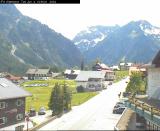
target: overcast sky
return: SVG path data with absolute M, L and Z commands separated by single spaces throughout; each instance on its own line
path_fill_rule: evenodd
M 160 27 L 160 0 L 80 0 L 80 4 L 19 4 L 15 6 L 23 13 L 21 14 L 23 14 L 39 20 L 41 23 L 46 24 L 51 28 L 67 37 L 71 39 L 80 31 L 86 28 L 87 27 L 97 25 L 104 25 L 108 26 L 117 24 L 119 25 L 123 25 L 133 20 L 135 21 L 138 20 L 146 20 L 150 22 L 152 24 Z

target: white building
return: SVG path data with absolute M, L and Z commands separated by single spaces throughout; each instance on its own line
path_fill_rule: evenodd
M 132 73 L 135 72 L 141 72 L 145 74 L 146 72 L 146 70 L 145 65 L 141 64 L 142 65 L 132 65 L 129 69 L 129 75 L 130 77 Z
M 109 67 L 113 70 L 120 70 L 118 65 L 114 65 L 114 66 Z
M 120 64 L 119 62 L 119 66 L 120 70 L 129 70 L 129 69 L 132 65 L 134 63 L 127 63 L 121 62 Z
M 112 83 L 115 79 L 115 72 L 111 70 L 107 70 L 102 72 L 105 72 L 105 81 L 112 81 Z
M 46 80 L 50 78 L 51 76 L 52 78 L 52 71 L 51 73 L 50 69 L 41 69 L 35 68 L 37 69 L 31 69 L 31 68 L 27 70 L 26 74 L 28 78 L 28 80 Z
M 77 88 L 79 86 L 85 87 L 83 88 L 87 91 L 91 91 L 102 90 L 103 88 L 103 83 L 105 79 L 105 72 L 103 71 L 81 71 L 78 75 L 76 79 L 75 80 L 77 84 Z
M 65 77 L 68 79 L 76 79 L 77 76 L 80 72 L 80 70 L 76 70 L 66 69 L 64 72 Z
M 148 97 L 151 98 L 160 100 L 160 50 L 157 55 L 155 57 L 152 62 L 152 65 L 148 66 L 147 72 L 148 70 L 147 86 L 148 84 L 147 93 Z

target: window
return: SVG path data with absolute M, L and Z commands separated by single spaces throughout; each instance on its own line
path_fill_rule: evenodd
M 2 117 L 1 119 L 0 117 L 0 125 L 2 125 L 6 123 L 7 123 L 7 118 L 6 117 Z
M 101 84 L 97 84 L 97 87 L 101 87 Z
M 88 88 L 89 87 L 90 88 L 94 88 L 96 86 L 93 84 L 89 84 Z
M 16 101 L 16 105 L 19 106 L 23 105 L 24 103 L 25 102 L 21 99 L 19 99 Z
M 23 114 L 17 114 L 16 119 L 18 120 L 22 120 L 23 118 Z
M 4 109 L 6 107 L 6 103 L 4 102 L 0 102 L 0 109 Z

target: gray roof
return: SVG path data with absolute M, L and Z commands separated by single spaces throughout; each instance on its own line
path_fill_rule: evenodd
M 56 77 L 60 75 L 62 73 L 52 73 L 52 77 Z
M 80 71 L 80 72 L 76 78 L 75 80 L 78 81 L 88 81 L 89 78 L 99 78 L 103 79 L 105 76 L 105 72 L 103 71 Z
M 50 69 L 28 69 L 26 73 L 27 74 L 47 74 L 48 73 Z
M 66 69 L 64 73 L 65 74 L 73 74 L 78 75 L 80 72 L 80 70 L 74 70 Z
M 5 78 L 0 78 L 0 100 L 7 99 L 16 98 L 23 97 L 32 96 L 32 94 L 26 91 L 20 87 L 19 87 L 10 81 Z

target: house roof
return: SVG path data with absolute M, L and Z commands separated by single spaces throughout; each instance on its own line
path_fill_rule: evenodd
M 27 74 L 47 74 L 48 73 L 50 69 L 28 69 L 26 73 Z
M 7 78 L 9 80 L 20 80 L 24 78 L 20 77 L 9 74 L 10 75 L 6 75 L 5 78 Z
M 56 77 L 60 75 L 62 73 L 52 73 L 52 77 Z
M 80 70 L 74 70 L 66 69 L 64 73 L 65 74 L 73 74 L 78 75 L 80 72 Z
M 16 98 L 23 97 L 32 96 L 32 94 L 26 91 L 20 87 L 19 87 L 10 81 L 5 78 L 0 78 L 0 100 L 7 99 Z
M 115 69 L 119 70 L 119 66 L 113 65 L 115 66 L 110 67 L 111 69 Z
M 99 78 L 103 79 L 105 76 L 105 72 L 103 71 L 81 71 L 78 75 L 75 80 L 78 81 L 88 81 L 89 78 Z
M 100 64 L 101 68 L 108 69 L 110 68 L 106 65 L 107 64 L 102 63 Z
M 132 66 L 133 63 L 126 63 L 127 66 Z
M 123 66 L 125 65 L 125 63 L 121 63 L 118 65 Z
M 95 67 L 97 65 L 104 69 L 109 69 L 109 68 L 106 64 L 102 63 L 96 63 Z

